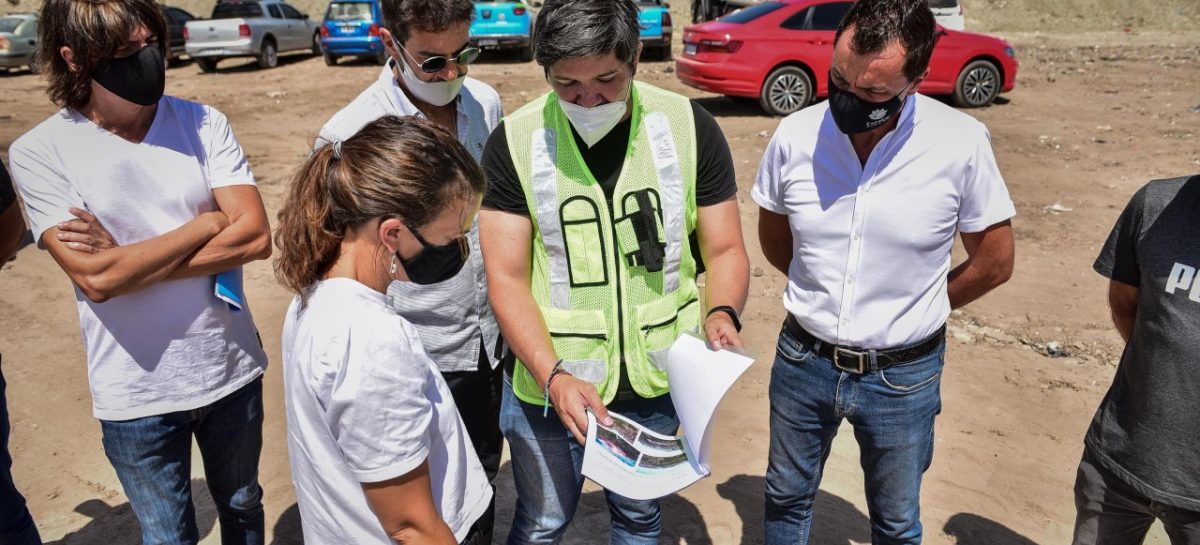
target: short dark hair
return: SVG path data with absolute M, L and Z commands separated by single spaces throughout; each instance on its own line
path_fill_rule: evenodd
M 537 15 L 532 38 L 536 61 L 546 70 L 555 63 L 563 59 L 612 54 L 631 67 L 635 64 L 638 51 L 640 30 L 637 7 L 632 0 L 548 0 Z
M 160 5 L 154 0 L 47 0 L 42 7 L 39 23 L 39 43 L 36 59 L 49 83 L 48 94 L 53 102 L 62 107 L 79 110 L 90 101 L 92 74 L 98 67 L 112 59 L 119 49 L 127 45 L 131 31 L 140 26 L 146 26 L 152 38 L 158 38 L 157 48 L 166 56 L 170 36 Z M 72 50 L 74 71 L 60 53 L 62 46 Z
M 850 46 L 856 54 L 878 53 L 897 39 L 905 50 L 904 75 L 911 81 L 921 76 L 928 67 L 937 36 L 935 19 L 926 0 L 857 0 L 839 23 L 835 37 L 835 45 L 846 30 L 853 27 L 855 31 Z
M 432 33 L 441 32 L 456 24 L 469 23 L 473 20 L 475 14 L 473 0 L 382 0 L 381 7 L 384 23 L 396 40 L 402 44 L 406 43 L 413 31 Z

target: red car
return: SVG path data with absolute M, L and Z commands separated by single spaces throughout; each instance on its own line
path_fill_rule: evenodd
M 842 0 L 774 0 L 753 5 L 713 21 L 684 28 L 684 53 L 676 62 L 676 73 L 684 84 L 706 91 L 736 97 L 757 98 L 764 110 L 773 115 L 786 115 L 801 109 L 817 98 L 826 96 L 836 27 L 853 2 Z M 926 95 L 952 95 L 959 107 L 979 107 L 991 104 L 1000 93 L 1014 89 L 1018 65 L 1013 47 L 1001 39 L 978 34 L 938 28 L 939 38 L 932 56 L 929 75 L 919 90 Z

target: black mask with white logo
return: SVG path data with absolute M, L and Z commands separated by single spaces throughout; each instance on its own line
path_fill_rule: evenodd
M 422 246 L 422 251 L 412 258 L 406 259 L 396 254 L 408 277 L 409 281 L 422 285 L 429 285 L 443 282 L 456 276 L 463 267 L 470 250 L 465 237 L 455 240 L 448 244 L 439 246 L 431 244 L 420 235 L 415 228 L 409 227 L 410 231 Z
M 856 134 L 866 132 L 884 125 L 890 120 L 902 109 L 904 102 L 901 97 L 907 92 L 907 88 L 896 96 L 886 101 L 878 103 L 863 100 L 854 94 L 837 86 L 830 75 L 828 86 L 829 90 L 828 98 L 831 115 L 839 129 L 846 134 Z
M 92 79 L 109 91 L 129 102 L 143 106 L 155 105 L 165 93 L 165 61 L 162 51 L 155 45 L 149 45 L 135 53 L 125 57 L 109 60 L 95 69 L 92 74 Z

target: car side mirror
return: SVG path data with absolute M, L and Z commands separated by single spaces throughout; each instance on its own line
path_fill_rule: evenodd
M 662 5 L 666 8 L 670 8 L 670 3 L 666 1 L 664 1 Z
M 303 14 L 302 15 L 302 19 L 304 19 L 306 20 L 310 18 L 309 14 L 305 13 Z

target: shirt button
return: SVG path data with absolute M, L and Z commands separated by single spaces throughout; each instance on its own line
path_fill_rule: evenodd
M 847 281 L 848 284 L 853 284 L 855 280 L 855 278 L 852 274 L 851 276 L 848 276 Z
M 853 240 L 857 240 L 856 241 L 861 239 L 861 232 L 855 232 L 853 236 Z

